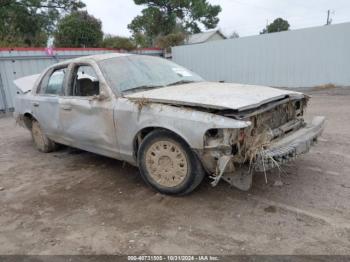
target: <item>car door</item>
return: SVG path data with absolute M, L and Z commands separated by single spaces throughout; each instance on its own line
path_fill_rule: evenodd
M 67 65 L 50 69 L 45 75 L 42 80 L 37 91 L 35 98 L 32 102 L 33 112 L 41 127 L 45 134 L 50 138 L 54 140 L 60 136 L 61 128 L 59 118 L 59 98 L 64 92 L 64 87 L 68 70 Z
M 114 124 L 113 111 L 114 104 L 112 98 L 105 94 L 109 93 L 104 89 L 108 88 L 103 79 L 101 79 L 96 72 L 97 68 L 89 64 L 74 64 L 70 64 L 65 96 L 60 97 L 60 106 L 59 117 L 65 139 L 67 144 L 89 151 L 113 157 L 116 157 L 117 150 L 115 128 Z

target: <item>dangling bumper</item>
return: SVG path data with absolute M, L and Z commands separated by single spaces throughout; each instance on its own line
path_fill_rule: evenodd
M 293 160 L 300 155 L 307 153 L 313 145 L 317 142 L 317 138 L 321 135 L 324 129 L 325 125 L 325 117 L 319 116 L 313 119 L 311 123 L 302 128 L 297 131 L 285 136 L 272 144 L 269 148 L 265 150 L 260 152 L 256 159 L 255 166 L 255 171 L 260 172 L 266 171 L 282 165 L 289 162 Z

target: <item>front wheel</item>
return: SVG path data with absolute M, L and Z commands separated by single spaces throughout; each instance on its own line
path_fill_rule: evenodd
M 46 153 L 48 153 L 56 150 L 57 148 L 57 144 L 48 138 L 44 133 L 41 128 L 39 123 L 38 122 L 34 120 L 32 123 L 32 127 L 31 131 L 33 140 L 36 148 L 40 151 Z
M 161 193 L 171 195 L 184 195 L 193 191 L 200 183 L 203 179 L 205 173 L 200 162 L 195 154 L 187 144 L 178 136 L 166 130 L 157 130 L 146 136 L 141 145 L 138 152 L 138 163 L 141 175 L 145 182 Z

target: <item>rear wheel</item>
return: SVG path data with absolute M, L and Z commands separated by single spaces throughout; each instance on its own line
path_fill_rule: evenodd
M 164 194 L 175 195 L 183 195 L 192 192 L 200 183 L 203 180 L 204 172 L 201 164 L 197 157 L 187 144 L 178 136 L 170 132 L 163 130 L 157 130 L 146 136 L 139 149 L 138 156 L 138 162 L 141 174 L 146 183 L 150 185 L 158 191 Z
M 46 153 L 48 153 L 56 150 L 57 148 L 57 144 L 48 138 L 44 133 L 41 128 L 39 123 L 35 120 L 32 123 L 32 127 L 31 131 L 33 140 L 36 148 L 40 151 Z

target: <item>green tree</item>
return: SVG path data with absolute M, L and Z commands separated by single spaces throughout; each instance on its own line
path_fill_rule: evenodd
M 151 46 L 148 43 L 149 39 L 147 37 L 144 33 L 134 33 L 132 38 L 135 43 L 137 48 L 145 48 Z
M 63 17 L 58 23 L 57 28 L 54 34 L 54 43 L 55 47 L 97 47 L 101 45 L 103 38 L 102 26 L 102 22 L 86 12 L 87 11 L 77 11 Z
M 159 37 L 178 32 L 178 28 L 188 33 L 197 33 L 201 32 L 201 27 L 207 29 L 211 29 L 216 27 L 219 21 L 218 15 L 221 11 L 221 6 L 209 4 L 207 0 L 134 0 L 135 4 L 140 5 L 144 5 L 147 7 L 141 11 L 141 15 L 135 17 L 128 26 L 134 36 L 142 34 L 145 38 L 144 39 L 148 45 L 154 45 L 157 38 Z
M 281 18 L 277 18 L 270 24 L 265 27 L 260 33 L 261 34 L 271 33 L 275 32 L 288 31 L 290 27 L 290 25 L 288 21 Z
M 103 38 L 102 47 L 107 48 L 112 48 L 121 49 L 129 51 L 135 49 L 136 47 L 132 40 L 130 38 L 117 36 L 107 35 Z
M 61 16 L 86 6 L 79 0 L 0 0 L 0 46 L 46 46 L 48 37 L 51 35 L 57 23 L 57 21 Z
M 158 38 L 156 42 L 156 46 L 167 50 L 167 52 L 169 52 L 171 51 L 171 47 L 179 45 L 184 43 L 186 36 L 185 34 L 181 32 L 176 32 L 178 33 L 172 33 L 165 36 L 162 36 Z

